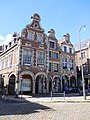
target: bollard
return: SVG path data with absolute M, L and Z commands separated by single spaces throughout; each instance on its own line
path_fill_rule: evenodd
M 52 90 L 51 92 L 51 103 L 52 101 Z
M 64 92 L 64 101 L 65 99 L 65 90 Z

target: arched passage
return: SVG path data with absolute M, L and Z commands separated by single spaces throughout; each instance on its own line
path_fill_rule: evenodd
M 61 92 L 61 81 L 59 77 L 54 77 L 53 82 L 53 92 Z
M 75 88 L 76 86 L 76 79 L 74 75 L 73 74 L 70 78 L 70 88 Z
M 46 88 L 47 90 L 46 86 L 47 88 L 47 80 L 45 75 L 41 74 L 40 74 L 36 77 L 35 88 L 35 92 L 36 94 L 41 93 L 46 93 Z
M 63 91 L 67 91 L 69 88 L 69 79 L 67 75 L 63 75 L 62 78 L 62 87 Z
M 14 95 L 15 93 L 15 82 L 16 78 L 14 74 L 12 74 L 9 79 L 9 81 L 8 92 L 10 95 Z
M 0 92 L 2 92 L 2 90 L 4 87 L 4 80 L 1 76 L 0 81 Z

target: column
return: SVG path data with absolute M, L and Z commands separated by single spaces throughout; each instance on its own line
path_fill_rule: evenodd
M 47 80 L 46 92 L 47 93 L 49 93 L 49 81 Z
M 62 85 L 62 76 L 61 78 L 61 93 L 63 88 Z
M 32 93 L 35 94 L 35 80 L 33 80 L 33 88 Z
M 56 80 L 56 91 L 54 92 L 58 92 L 58 77 Z

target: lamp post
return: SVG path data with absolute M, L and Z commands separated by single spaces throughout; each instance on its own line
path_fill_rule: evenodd
M 79 30 L 78 36 L 79 34 L 78 38 L 79 36 L 80 48 L 80 54 L 81 66 L 81 73 L 82 77 L 83 89 L 83 94 L 85 101 L 86 99 L 85 86 L 85 83 L 83 71 L 83 63 L 81 50 L 81 44 L 80 33 L 83 27 L 84 29 L 86 26 L 87 25 L 82 25 Z

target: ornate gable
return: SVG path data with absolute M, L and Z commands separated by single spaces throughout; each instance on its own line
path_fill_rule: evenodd
M 48 38 L 55 41 L 56 43 L 57 41 L 57 40 L 55 36 L 55 31 L 52 29 L 51 28 L 48 32 Z
M 45 41 L 46 37 L 47 37 L 45 33 L 44 34 L 44 30 L 40 25 L 40 20 L 41 22 L 40 16 L 36 13 L 34 13 L 31 17 L 32 21 L 31 24 L 26 25 L 26 27 L 22 30 L 21 35 L 21 36 L 30 40 L 31 41 L 35 40 L 36 41 L 42 42 Z
M 41 28 L 40 23 L 41 20 L 39 15 L 36 13 L 34 13 L 31 17 L 32 21 L 31 24 L 29 24 L 26 26 L 28 30 L 29 29 L 36 30 L 43 33 L 45 31 L 43 30 L 45 29 Z

